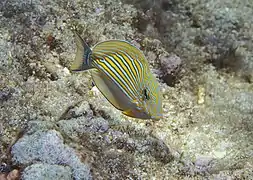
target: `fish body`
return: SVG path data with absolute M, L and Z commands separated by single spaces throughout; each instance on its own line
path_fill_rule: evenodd
M 122 111 L 123 114 L 131 117 L 143 119 L 153 119 L 157 120 L 162 118 L 162 98 L 158 82 L 150 70 L 148 63 L 143 54 L 139 49 L 126 41 L 120 40 L 110 40 L 101 42 L 97 44 L 91 49 L 76 32 L 75 37 L 77 48 L 75 60 L 71 67 L 71 71 L 82 71 L 92 69 L 92 77 L 95 84 L 101 92 L 114 107 Z

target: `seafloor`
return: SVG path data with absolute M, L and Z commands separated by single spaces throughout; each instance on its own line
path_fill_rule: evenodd
M 39 180 L 52 179 L 56 180 L 81 179 L 222 179 L 253 179 L 253 2 L 249 0 L 98 0 L 77 0 L 73 1 L 63 0 L 0 0 L 0 155 L 0 180 L 10 179 Z M 110 104 L 92 84 L 89 72 L 73 74 L 68 70 L 73 61 L 76 49 L 72 32 L 73 28 L 77 29 L 91 46 L 100 41 L 110 39 L 123 39 L 132 42 L 144 52 L 162 87 L 164 118 L 156 122 L 129 118 L 123 115 Z

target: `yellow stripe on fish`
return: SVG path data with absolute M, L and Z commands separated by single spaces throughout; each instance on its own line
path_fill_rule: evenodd
M 115 81 L 116 81 L 117 84 L 127 95 L 129 97 L 132 99 L 136 98 L 135 93 L 134 95 L 134 90 L 126 79 L 126 75 L 125 77 L 122 71 L 120 71 L 120 70 L 115 63 L 115 61 L 114 61 L 109 58 L 105 56 L 103 60 L 99 59 L 98 61 L 97 59 L 93 61 L 96 67 L 98 64 L 98 68 L 102 70 L 103 72 L 107 74 L 108 71 L 110 77 Z
M 132 70 L 132 68 L 131 70 L 128 63 L 127 63 L 125 58 L 120 56 L 121 55 L 114 54 L 110 56 L 112 56 L 120 65 L 120 67 L 122 67 L 126 74 L 127 73 L 129 76 L 130 80 L 132 83 L 135 89 L 136 87 L 137 89 L 137 82 L 135 78 L 135 76 Z
M 112 52 L 113 49 L 113 52 L 117 52 L 131 67 L 132 71 L 136 72 L 135 73 L 135 76 L 138 77 L 138 81 L 141 82 L 140 72 L 142 71 L 139 66 L 138 61 L 142 60 L 143 65 L 144 64 L 147 63 L 140 58 L 138 57 L 143 57 L 143 54 L 135 47 L 124 41 L 114 40 L 110 40 L 112 41 L 106 41 L 102 43 L 97 44 L 97 45 L 95 48 L 96 53 L 101 53 Z
M 110 40 L 101 42 L 95 45 L 92 50 L 88 46 L 76 32 L 75 34 L 77 49 L 76 57 L 71 69 L 73 71 L 82 71 L 94 68 L 97 69 L 92 72 L 93 81 L 100 91 L 107 99 L 107 100 L 124 114 L 135 118 L 148 119 L 158 119 L 162 118 L 162 98 L 158 82 L 151 72 L 147 61 L 143 53 L 137 48 L 128 42 L 120 40 Z

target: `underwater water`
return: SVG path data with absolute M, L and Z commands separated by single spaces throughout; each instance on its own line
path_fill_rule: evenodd
M 50 0 L 0 0 L 0 7 L 0 180 L 15 179 L 33 180 L 56 179 L 62 180 L 73 179 L 216 179 L 253 179 L 253 9 L 253 3 L 247 0 L 208 0 L 142 0 L 108 0 L 88 0 L 84 1 Z M 75 58 L 76 48 L 72 29 L 77 30 L 89 46 L 93 47 L 96 43 L 111 39 L 125 40 L 136 46 L 144 53 L 151 71 L 155 76 L 161 89 L 163 116 L 160 120 L 139 119 L 125 116 L 110 103 L 92 81 L 91 71 L 73 73 L 69 70 Z

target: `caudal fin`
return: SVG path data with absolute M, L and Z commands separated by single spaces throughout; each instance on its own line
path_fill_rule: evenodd
M 72 72 L 73 71 L 82 71 L 93 68 L 92 67 L 91 64 L 91 60 L 90 56 L 92 52 L 88 45 L 84 42 L 80 35 L 76 32 L 74 32 L 76 45 L 77 49 L 75 59 L 73 63 L 70 68 Z

